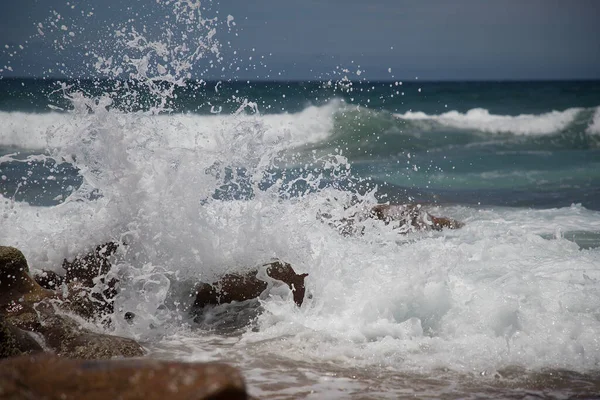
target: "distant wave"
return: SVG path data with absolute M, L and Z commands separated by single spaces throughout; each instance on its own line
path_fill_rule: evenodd
M 600 134 L 600 107 L 597 107 L 595 112 L 594 115 L 592 123 L 588 126 L 587 131 L 588 133 L 593 134 Z
M 419 150 L 448 145 L 455 140 L 477 142 L 483 140 L 480 134 L 509 134 L 517 136 L 528 136 L 535 140 L 543 136 L 577 137 L 571 133 L 580 133 L 598 138 L 600 134 L 600 108 L 572 108 L 540 114 L 496 115 L 485 109 L 477 108 L 465 112 L 451 111 L 439 115 L 414 112 L 399 114 L 354 107 L 335 100 L 324 106 L 308 106 L 298 113 L 263 114 L 228 114 L 206 115 L 188 113 L 152 116 L 142 113 L 125 113 L 110 111 L 106 120 L 99 116 L 57 112 L 44 113 L 0 112 L 0 148 L 13 147 L 20 149 L 36 150 L 59 147 L 73 139 L 99 129 L 117 129 L 137 143 L 140 136 L 156 138 L 165 146 L 189 149 L 199 148 L 219 152 L 225 142 L 237 141 L 244 136 L 251 136 L 253 143 L 276 144 L 282 149 L 303 148 L 318 148 L 325 149 L 344 148 L 347 152 L 359 154 L 377 154 L 396 153 L 400 150 Z M 453 136 L 436 135 L 436 130 L 452 130 Z M 432 135 L 422 135 L 429 131 Z
M 511 133 L 521 135 L 540 135 L 556 133 L 563 130 L 576 119 L 578 115 L 587 109 L 581 108 L 572 108 L 562 111 L 554 111 L 542 114 L 523 114 L 515 116 L 490 114 L 488 110 L 481 108 L 476 108 L 463 113 L 451 111 L 438 115 L 429 115 L 422 112 L 407 112 L 403 114 L 393 114 L 399 119 L 414 121 L 428 121 L 450 127 L 492 133 Z M 592 131 L 600 131 L 600 111 L 596 110 L 595 122 L 588 128 Z
M 335 101 L 322 107 L 310 106 L 297 113 L 268 114 L 264 115 L 243 113 L 236 115 L 221 114 L 217 115 L 180 114 L 152 116 L 141 113 L 121 113 L 117 111 L 109 111 L 110 118 L 101 120 L 101 129 L 117 129 L 131 135 L 141 132 L 157 137 L 168 146 L 183 148 L 201 148 L 218 151 L 224 141 L 230 141 L 243 135 L 251 135 L 266 144 L 279 143 L 286 147 L 293 147 L 316 142 L 326 139 L 332 130 L 333 122 L 332 116 L 339 108 L 339 102 Z M 68 140 L 99 129 L 98 121 L 93 114 L 89 116 L 58 112 L 42 113 L 8 112 L 0 112 L 0 147 L 12 147 L 36 150 L 48 148 L 59 147 Z

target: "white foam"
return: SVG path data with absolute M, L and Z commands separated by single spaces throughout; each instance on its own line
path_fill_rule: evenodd
M 594 134 L 600 134 L 600 107 L 597 107 L 594 114 L 592 123 L 589 125 L 586 131 L 589 133 Z
M 562 111 L 554 111 L 542 114 L 523 114 L 515 116 L 490 114 L 488 110 L 481 108 L 476 108 L 463 113 L 456 111 L 451 111 L 438 115 L 431 115 L 421 112 L 407 112 L 403 114 L 395 114 L 396 117 L 408 120 L 417 121 L 432 121 L 447 126 L 463 129 L 475 130 L 492 133 L 512 133 L 522 135 L 539 135 L 555 133 L 560 131 L 573 121 L 577 114 L 584 109 L 578 108 L 572 108 Z
M 151 116 L 142 113 L 136 114 L 128 114 L 110 113 L 112 118 L 123 123 L 124 134 L 135 133 L 140 130 L 149 129 L 159 134 L 165 145 L 190 149 L 199 147 L 217 151 L 221 146 L 222 142 L 234 140 L 230 135 L 240 130 L 259 128 L 263 141 L 283 143 L 290 148 L 320 141 L 328 136 L 332 127 L 332 116 L 339 107 L 339 102 L 333 101 L 327 105 L 319 107 L 310 106 L 297 113 L 254 115 L 241 114 L 235 115 L 213 115 L 179 114 Z M 0 146 L 13 146 L 23 149 L 41 149 L 62 147 L 65 143 L 65 138 L 71 138 L 83 130 L 93 129 L 89 121 L 71 113 L 60 113 L 56 112 L 44 113 L 0 112 Z

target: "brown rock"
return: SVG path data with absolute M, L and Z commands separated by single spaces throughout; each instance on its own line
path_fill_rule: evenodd
M 145 354 L 144 350 L 136 341 L 126 338 L 96 333 L 82 327 L 74 320 L 66 316 L 57 314 L 43 315 L 40 319 L 41 324 L 37 327 L 36 332 L 40 333 L 45 340 L 47 346 L 53 349 L 58 355 L 70 358 L 90 359 L 108 359 L 116 357 L 139 357 Z
M 5 330 L 7 340 L 11 340 L 18 336 L 19 332 L 16 328 L 26 331 L 38 333 L 44 340 L 46 345 L 55 352 L 66 357 L 73 357 L 91 359 L 95 358 L 130 357 L 140 356 L 144 354 L 143 348 L 133 340 L 114 336 L 99 334 L 83 328 L 73 319 L 67 316 L 56 313 L 57 308 L 85 304 L 83 297 L 80 303 L 74 298 L 65 301 L 59 293 L 42 288 L 30 277 L 26 259 L 20 251 L 14 248 L 0 246 L 0 313 L 11 330 Z M 6 348 L 15 348 L 12 344 Z
M 196 297 L 193 307 L 200 308 L 210 305 L 215 305 L 233 302 L 234 301 L 243 301 L 259 297 L 262 292 L 267 289 L 268 283 L 262 280 L 257 277 L 258 270 L 253 270 L 243 275 L 239 274 L 226 274 L 213 284 L 201 283 L 196 287 Z M 294 301 L 298 306 L 302 305 L 305 293 L 304 279 L 309 274 L 297 274 L 293 269 L 290 264 L 279 261 L 275 261 L 266 265 L 266 274 L 273 279 L 284 282 L 293 292 Z
M 309 273 L 298 274 L 294 271 L 290 264 L 279 261 L 275 261 L 266 265 L 268 265 L 266 272 L 272 278 L 286 283 L 293 293 L 293 297 L 295 302 L 298 306 L 302 305 L 305 294 L 305 286 L 304 281 L 308 274 Z
M 14 326 L 8 322 L 2 314 L 0 314 L 0 359 L 13 356 L 43 351 L 42 347 L 26 332 Z
M 106 322 L 114 312 L 114 299 L 118 291 L 118 279 L 106 277 L 112 266 L 110 258 L 118 248 L 118 243 L 110 242 L 99 246 L 93 251 L 83 256 L 77 257 L 72 261 L 64 260 L 63 264 L 66 274 L 62 276 L 52 271 L 43 270 L 34 276 L 35 281 L 43 288 L 53 290 L 60 290 L 63 302 L 60 307 L 87 319 L 98 322 Z
M 29 268 L 23 253 L 14 247 L 0 246 L 0 312 L 17 303 L 33 303 L 49 297 L 55 296 L 54 292 L 41 287 L 33 280 L 29 274 Z
M 379 204 L 372 207 L 369 214 L 369 217 L 384 221 L 386 224 L 395 223 L 399 223 L 397 227 L 403 234 L 413 230 L 442 230 L 443 228 L 456 229 L 464 226 L 461 222 L 442 217 L 435 217 L 428 213 L 418 204 Z
M 149 359 L 93 361 L 70 360 L 48 355 L 41 356 L 25 356 L 8 359 L 0 362 L 0 399 L 89 400 L 105 400 L 109 399 L 132 400 L 198 400 L 207 399 L 215 400 L 228 399 L 235 400 L 248 398 L 243 379 L 239 370 L 226 364 L 214 363 L 190 363 L 161 361 Z

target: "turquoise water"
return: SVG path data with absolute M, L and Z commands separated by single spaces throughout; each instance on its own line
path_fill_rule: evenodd
M 578 203 L 589 209 L 600 210 L 600 82 L 358 82 L 188 82 L 187 86 L 176 88 L 175 93 L 161 109 L 162 116 L 196 115 L 198 124 L 214 116 L 232 116 L 245 100 L 254 104 L 244 108 L 242 114 L 258 113 L 268 116 L 286 118 L 300 130 L 298 140 L 283 158 L 289 180 L 301 175 L 297 163 L 334 153 L 346 156 L 352 167 L 352 175 L 365 190 L 376 185 L 381 199 L 396 202 L 415 200 L 443 204 L 497 205 L 541 208 L 563 207 Z M 90 97 L 111 94 L 112 104 L 107 108 L 124 112 L 149 112 L 162 100 L 137 83 L 121 84 L 106 80 L 70 80 L 2 79 L 0 83 L 0 119 L 3 123 L 0 139 L 1 154 L 19 152 L 25 154 L 46 148 L 45 144 L 33 138 L 72 108 L 72 102 L 63 89 L 78 90 Z M 7 162 L 2 164 L 3 180 L 0 193 L 36 204 L 54 204 L 59 196 L 66 196 L 66 189 L 76 186 L 82 181 L 74 169 L 62 163 L 53 173 L 61 179 L 50 181 L 43 179 L 53 165 L 36 161 L 27 163 Z M 229 196 L 247 196 L 249 191 L 237 188 L 238 192 L 227 190 Z M 350 180 L 346 176 L 345 181 L 329 182 L 347 187 Z M 30 174 L 34 180 L 22 180 Z

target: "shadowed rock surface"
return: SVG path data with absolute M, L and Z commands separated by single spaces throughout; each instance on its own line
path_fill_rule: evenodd
M 259 270 L 253 270 L 245 274 L 226 274 L 213 284 L 201 283 L 196 287 L 197 294 L 193 306 L 195 308 L 200 308 L 210 305 L 218 305 L 235 301 L 239 302 L 259 297 L 268 287 L 268 282 L 257 277 Z M 305 278 L 309 274 L 297 274 L 293 269 L 290 264 L 279 261 L 275 261 L 266 265 L 266 274 L 271 278 L 285 283 L 292 290 L 295 303 L 299 306 L 302 305 L 305 293 L 305 287 L 304 282 Z
M 0 313 L 0 359 L 19 355 L 43 351 L 42 347 L 25 331 L 18 328 L 7 322 L 4 316 Z
M 143 348 L 133 340 L 124 338 L 96 333 L 81 327 L 74 319 L 56 312 L 61 308 L 70 310 L 69 306 L 78 305 L 76 299 L 64 299 L 61 293 L 42 288 L 30 276 L 26 259 L 18 249 L 11 247 L 0 246 L 0 312 L 2 316 L 7 340 L 24 339 L 17 329 L 39 334 L 48 348 L 57 354 L 67 357 L 74 357 L 87 359 L 121 357 L 136 357 L 144 354 Z M 39 351 L 39 345 L 35 346 L 32 341 L 26 342 L 21 340 L 18 350 L 22 352 Z M 8 354 L 13 350 L 7 350 Z
M 229 365 L 218 363 L 193 363 L 171 362 L 143 359 L 93 361 L 71 360 L 48 355 L 22 356 L 0 361 L 0 399 L 89 400 L 106 400 L 110 399 L 131 400 L 229 400 L 248 399 L 244 381 L 239 371 Z

